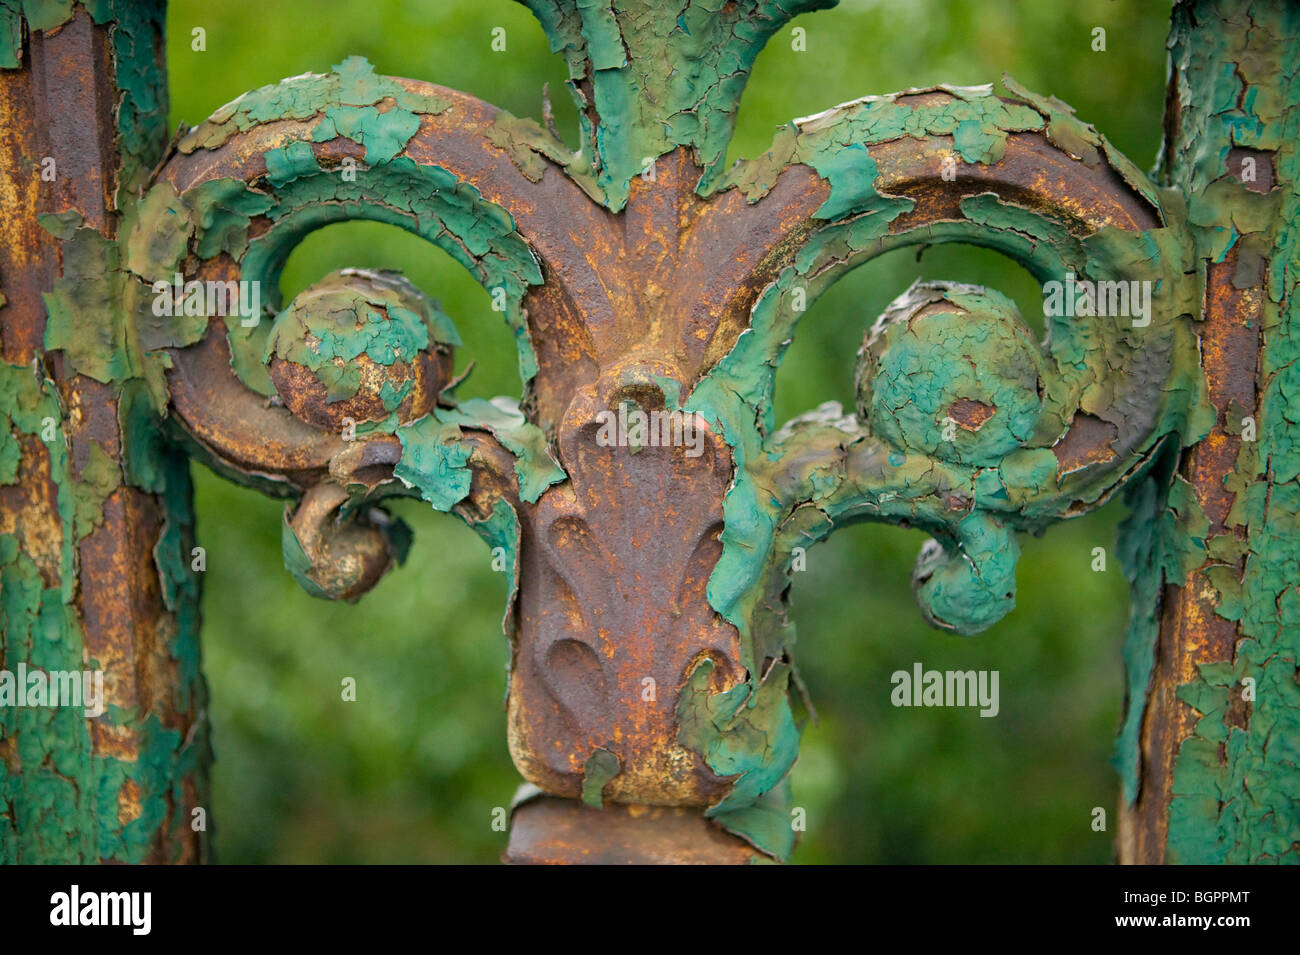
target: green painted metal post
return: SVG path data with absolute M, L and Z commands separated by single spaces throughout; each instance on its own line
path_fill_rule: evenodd
M 1198 323 L 1201 363 L 1216 421 L 1201 440 L 1130 492 L 1135 513 L 1123 535 L 1135 578 L 1133 623 L 1128 639 L 1129 705 L 1118 760 L 1125 787 L 1119 854 L 1124 861 L 1194 863 L 1300 863 L 1300 590 L 1300 365 L 1300 298 L 1297 294 L 1295 222 L 1300 211 L 1300 102 L 1293 76 L 1300 67 L 1300 11 L 1294 5 L 1225 1 L 1178 3 L 1174 8 L 1165 146 L 1157 175 L 1185 201 L 1192 255 L 1202 294 Z
M 162 3 L 87 3 L 6 4 L 0 10 L 0 230 L 0 396 L 0 693 L 0 863 L 200 861 L 205 858 L 208 736 L 205 693 L 198 657 L 198 577 L 191 571 L 192 521 L 188 460 L 163 437 L 140 367 L 137 343 L 110 276 L 121 256 L 118 241 L 167 142 L 167 98 L 162 49 Z

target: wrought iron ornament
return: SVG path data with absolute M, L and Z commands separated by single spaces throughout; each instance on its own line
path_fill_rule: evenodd
M 794 845 L 785 781 L 797 752 L 802 705 L 786 608 L 793 557 L 847 523 L 874 519 L 928 530 L 912 581 L 922 613 L 938 629 L 974 635 L 1014 608 L 1017 535 L 1094 509 L 1125 488 L 1134 511 L 1121 544 L 1135 599 L 1128 645 L 1129 699 L 1117 761 L 1125 786 L 1120 852 L 1127 861 L 1294 861 L 1300 817 L 1285 787 L 1297 774 L 1296 468 L 1291 272 L 1297 113 L 1280 78 L 1296 61 L 1297 12 L 1228 0 L 1175 6 L 1167 148 L 1154 182 L 1060 101 L 1018 86 L 918 89 L 857 100 L 790 123 L 758 159 L 724 163 L 742 91 L 759 49 L 793 17 L 834 0 L 525 1 L 567 64 L 581 129 L 576 153 L 551 130 L 439 85 L 378 75 L 361 57 L 246 94 L 167 143 L 159 3 L 33 4 L 0 12 L 3 107 L 20 120 L 4 164 L 67 144 L 99 158 L 70 175 L 54 209 L 0 196 L 11 248 L 1 258 L 5 443 L 0 451 L 6 667 L 100 664 L 123 673 L 110 681 L 108 717 L 92 727 L 69 713 L 0 712 L 0 860 L 201 860 L 206 838 L 187 823 L 206 790 L 208 752 L 186 454 L 239 482 L 285 498 L 284 564 L 312 595 L 355 601 L 407 552 L 411 534 L 381 507 L 385 497 L 413 494 L 470 525 L 510 568 L 508 739 L 516 767 L 535 790 L 514 809 L 511 860 L 784 861 Z M 854 408 L 826 405 L 779 425 L 773 417 L 774 376 L 806 306 L 847 271 L 893 248 L 950 242 L 984 245 L 1012 257 L 1059 297 L 1041 345 L 1008 298 L 991 289 L 932 282 L 906 290 L 866 333 L 858 358 Z M 393 223 L 439 246 L 479 279 L 514 334 L 522 388 L 519 398 L 457 399 L 454 319 L 397 274 L 343 269 L 281 303 L 278 274 L 295 246 L 315 228 L 353 218 Z M 31 109 L 66 83 L 66 119 L 41 128 Z M 1243 416 L 1258 418 L 1259 440 L 1241 441 Z M 1245 676 L 1269 693 L 1242 704 Z M 1241 175 L 1247 152 L 1267 178 Z

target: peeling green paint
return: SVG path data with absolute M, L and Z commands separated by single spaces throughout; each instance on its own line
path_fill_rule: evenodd
M 84 227 L 73 230 L 63 242 L 63 270 L 52 291 L 43 295 L 48 313 L 45 335 L 45 348 L 63 352 L 71 370 L 104 383 L 140 377 L 147 381 L 158 408 L 166 407 L 166 390 L 163 375 L 167 362 L 164 356 L 147 352 L 142 336 L 147 340 L 150 328 L 155 325 L 144 290 L 121 267 L 119 246 L 93 229 Z
M 501 110 L 486 131 L 487 140 L 507 153 L 526 178 L 533 182 L 540 182 L 547 168 L 552 164 L 559 167 L 594 201 L 603 204 L 606 198 L 590 165 L 590 157 L 581 151 L 573 152 L 554 134 L 533 120 L 514 116 Z
M 117 203 L 119 208 L 129 205 L 127 198 L 132 198 L 146 185 L 152 170 L 169 139 L 166 67 L 157 54 L 164 33 L 166 0 L 86 0 L 85 4 L 95 24 L 108 24 L 113 47 L 114 73 L 119 98 L 115 114 L 119 159 Z
M 507 598 L 503 612 L 502 623 L 503 632 L 511 642 L 515 637 L 514 608 L 518 593 L 520 558 L 520 523 L 515 509 L 508 501 L 498 498 L 493 504 L 491 513 L 485 518 L 466 510 L 460 515 L 466 523 L 487 545 L 492 550 L 501 549 L 507 559 L 505 563 L 507 578 Z
M 609 208 L 617 213 L 627 203 L 629 182 L 650 162 L 680 146 L 689 147 L 705 173 L 701 183 L 702 192 L 723 166 L 740 99 L 757 55 L 770 37 L 796 15 L 833 6 L 837 0 L 749 0 L 728 4 L 726 0 L 687 0 L 675 5 L 643 0 L 522 0 L 542 25 L 553 52 L 562 53 L 569 67 L 569 90 L 578 110 L 582 151 Z
M 492 549 L 501 548 L 507 557 L 508 597 L 503 623 L 508 636 L 513 634 L 513 604 L 517 593 L 520 538 L 519 521 L 513 506 L 502 498 L 494 500 L 492 513 L 484 518 L 470 508 L 458 507 L 469 494 L 472 480 L 472 447 L 464 438 L 463 428 L 490 432 L 514 457 L 521 499 L 532 504 L 547 487 L 567 479 L 565 473 L 552 458 L 541 430 L 527 421 L 509 399 L 497 398 L 490 402 L 480 399 L 463 402 L 454 409 L 438 408 L 431 414 L 395 429 L 404 450 L 393 474 L 439 511 L 457 513 Z
M 0 863 L 142 862 L 155 849 L 160 828 L 167 821 L 175 838 L 189 817 L 166 808 L 186 805 L 182 788 L 187 777 L 201 785 L 209 746 L 205 722 L 189 740 L 160 725 L 157 716 L 110 705 L 100 719 L 105 731 L 136 742 L 135 759 L 95 754 L 84 712 L 72 707 L 0 707 L 0 735 L 9 753 L 0 766 Z M 47 587 L 18 535 L 0 534 L 0 659 L 10 672 L 19 667 L 80 672 L 100 665 L 86 654 L 75 601 L 79 542 L 101 522 L 104 501 L 125 480 L 122 470 L 97 442 L 90 442 L 87 460 L 79 469 L 72 464 L 65 439 L 62 410 L 54 384 L 28 367 L 0 364 L 0 408 L 6 423 L 0 435 L 0 461 L 18 460 L 18 441 L 52 433 L 44 444 L 63 530 L 62 559 L 57 583 Z M 137 442 L 127 479 L 163 495 L 167 523 L 158 547 L 187 547 L 192 539 L 188 463 L 168 448 L 147 445 L 145 426 L 136 415 L 152 415 L 152 406 L 138 379 L 125 382 L 122 409 L 124 439 Z M 190 695 L 204 692 L 199 669 L 197 626 L 197 583 L 176 554 L 159 553 L 158 566 L 168 607 L 177 613 L 169 649 L 178 666 L 175 700 L 182 711 L 202 705 Z M 118 801 L 126 786 L 139 793 L 140 815 L 123 820 Z M 17 481 L 16 471 L 3 475 L 8 484 Z
M 1032 438 L 1041 415 L 1040 382 L 1047 376 L 1041 353 L 1012 302 L 993 290 L 949 285 L 914 287 L 890 309 L 927 308 L 924 316 L 909 322 L 891 321 L 864 351 L 859 371 L 859 418 L 869 422 L 872 432 L 896 447 L 913 447 L 927 454 L 972 464 L 993 466 Z M 956 402 L 974 402 L 991 410 L 976 428 L 958 427 L 952 416 Z
M 767 153 L 758 159 L 741 163 L 717 180 L 716 189 L 739 188 L 751 203 L 766 195 L 785 166 L 795 163 L 809 165 L 831 183 L 832 194 L 817 215 L 827 219 L 838 219 L 851 212 L 910 210 L 912 201 L 881 195 L 873 189 L 878 170 L 870 155 L 870 145 L 903 138 L 952 137 L 954 149 L 963 162 L 989 164 L 1001 160 L 1009 134 L 1043 129 L 1047 118 L 1034 107 L 993 97 L 991 87 L 944 86 L 860 99 L 784 126 Z M 933 92 L 946 94 L 940 102 L 924 105 L 899 102 L 901 97 Z
M 158 615 L 156 638 L 163 656 L 150 663 L 175 667 L 164 688 L 166 709 L 194 721 L 189 734 L 162 725 L 158 712 L 109 704 L 92 738 L 90 721 L 75 707 L 2 707 L 0 715 L 0 863 L 140 863 L 190 841 L 187 785 L 204 800 L 210 751 L 198 646 L 198 580 L 188 568 L 193 537 L 188 461 L 163 438 L 158 415 L 167 402 L 162 374 L 167 361 L 151 351 L 148 303 L 124 268 L 125 249 L 82 223 L 104 209 L 59 209 L 39 217 L 39 225 L 61 242 L 62 273 L 44 299 L 48 313 L 45 348 L 63 352 L 63 377 L 80 374 L 109 386 L 116 403 L 120 459 L 99 439 L 70 440 L 59 388 L 44 376 L 45 362 L 40 353 L 31 367 L 0 365 L 0 480 L 18 482 L 46 472 L 55 492 L 57 517 L 51 528 L 61 536 L 56 569 L 44 565 L 51 555 L 24 551 L 26 527 L 0 537 L 0 661 L 4 666 L 69 671 L 103 668 L 88 652 L 82 630 L 80 549 L 85 538 L 104 524 L 106 503 L 126 485 L 154 495 L 162 523 L 153 553 L 166 612 Z M 110 206 L 130 219 L 133 201 L 162 152 L 168 134 L 165 68 L 159 59 L 164 5 L 154 1 L 94 0 L 83 4 L 5 0 L 0 11 L 0 68 L 20 68 L 26 33 L 58 30 L 84 6 L 93 23 L 105 27 L 117 96 L 114 104 L 117 165 L 106 171 L 105 190 L 116 195 Z M 117 741 L 107 750 L 98 741 Z
M 701 196 L 733 188 L 759 203 L 789 165 L 807 165 L 831 187 L 814 232 L 754 305 L 751 326 L 685 399 L 731 446 L 737 472 L 724 504 L 723 554 L 708 583 L 709 603 L 740 630 L 744 681 L 712 694 L 708 659 L 691 671 L 678 703 L 679 740 L 734 786 L 707 814 L 773 858 L 786 859 L 793 845 L 786 775 L 797 751 L 792 630 L 783 612 L 792 553 L 859 519 L 907 523 L 933 533 L 913 580 L 924 616 L 937 627 L 965 635 L 986 629 L 1015 605 L 1016 531 L 1034 531 L 1107 500 L 1123 483 L 1133 514 L 1122 531 L 1120 557 L 1136 597 L 1125 653 L 1129 699 L 1116 758 L 1130 802 L 1135 797 L 1142 705 L 1154 660 L 1161 586 L 1202 567 L 1243 636 L 1234 663 L 1208 666 L 1178 696 L 1204 716 L 1177 760 L 1168 852 L 1174 861 L 1298 861 L 1294 777 L 1300 722 L 1296 669 L 1300 606 L 1294 595 L 1300 453 L 1291 435 L 1300 398 L 1291 328 L 1298 120 L 1276 76 L 1290 78 L 1300 13 L 1252 11 L 1250 31 L 1194 29 L 1193 22 L 1242 23 L 1243 0 L 1178 4 L 1172 49 L 1181 85 L 1181 128 L 1160 189 L 1061 102 L 1004 79 L 1010 100 L 982 88 L 943 87 L 859 100 L 789 125 L 764 158 L 722 169 L 740 94 L 759 49 L 790 17 L 833 0 L 687 0 L 672 8 L 644 0 L 525 0 L 568 63 L 583 139 L 576 154 L 536 123 L 499 113 L 487 134 L 535 182 L 554 164 L 594 199 L 617 213 L 646 163 L 685 145 L 703 170 Z M 520 301 L 542 279 L 538 261 L 506 212 L 450 172 L 405 155 L 424 118 L 447 111 L 451 101 L 382 76 L 354 56 L 324 75 L 308 75 L 245 94 L 180 140 L 181 153 L 215 148 L 264 123 L 301 120 L 300 136 L 266 152 L 264 176 L 208 181 L 182 194 L 161 182 L 126 210 L 120 244 L 84 227 L 75 209 L 41 217 L 63 246 L 64 273 L 48 296 L 47 349 L 62 351 L 70 369 L 114 386 L 123 445 L 120 466 L 95 442 L 74 470 L 60 441 L 49 446 L 66 536 L 60 587 L 44 587 L 16 537 L 0 535 L 4 621 L 33 661 L 50 651 L 38 637 L 75 652 L 75 543 L 103 520 L 103 502 L 123 482 L 161 496 L 168 516 L 155 550 L 166 606 L 177 614 L 184 697 L 197 686 L 196 579 L 182 569 L 192 526 L 185 463 L 161 436 L 166 349 L 199 341 L 206 316 L 154 317 L 149 288 L 195 262 L 227 257 L 272 293 L 289 250 L 314 228 L 359 217 L 397 224 L 441 246 L 491 289 L 504 288 L 525 386 L 538 371 Z M 895 247 L 969 241 L 1009 254 L 1040 279 L 1143 280 L 1155 284 L 1150 325 L 1049 317 L 1049 345 L 1038 347 L 1011 303 L 994 292 L 955 286 L 917 286 L 893 304 L 860 353 L 856 417 L 831 404 L 777 428 L 772 418 L 774 374 L 806 302 L 855 266 Z M 1158 214 L 1158 229 L 1085 233 L 1066 217 L 987 194 L 967 196 L 952 220 L 899 230 L 915 201 L 883 190 L 874 148 L 910 136 L 974 165 L 999 162 L 1013 134 L 1039 131 L 1060 150 L 1094 167 L 1107 166 Z M 1205 264 L 1237 253 L 1240 285 L 1269 263 L 1258 443 L 1248 441 L 1225 484 L 1236 496 L 1228 534 L 1212 535 L 1190 485 L 1176 474 L 1177 455 L 1212 427 L 1194 336 Z M 227 322 L 234 372 L 255 392 L 274 394 L 265 363 L 275 356 L 312 369 L 337 401 L 357 393 L 356 356 L 387 365 L 456 333 L 438 310 L 317 288 L 255 328 Z M 512 504 L 498 497 L 487 514 L 468 505 L 475 454 L 466 432 L 490 432 L 514 457 L 520 499 L 530 504 L 566 476 L 514 402 L 454 401 L 451 394 L 419 421 L 372 423 L 402 442 L 395 474 L 437 509 L 456 513 L 509 559 L 508 629 L 517 588 L 521 526 Z M 27 780 L 0 765 L 0 800 L 44 826 L 51 809 L 110 814 L 121 784 L 134 779 L 160 792 L 194 767 L 203 747 L 132 713 L 114 713 L 139 728 L 139 763 L 63 772 L 88 750 L 69 726 L 55 776 L 99 772 L 97 785 L 69 792 L 50 779 L 33 802 Z M 124 190 L 140 188 L 165 135 L 163 88 L 152 48 L 162 4 L 88 3 L 96 23 L 113 22 Z M 4 367 L 0 383 L 11 425 L 0 443 L 0 482 L 16 481 L 39 411 L 58 413 L 56 392 L 27 369 Z M 73 15 L 72 0 L 0 1 L 0 68 L 20 65 L 24 29 L 53 29 Z M 1061 473 L 1053 448 L 1081 414 L 1115 428 L 1114 461 Z M 1279 189 L 1261 196 L 1226 175 L 1229 149 L 1241 146 L 1276 154 Z M 138 820 L 98 836 L 100 855 L 132 861 L 163 820 L 155 799 Z M 596 749 L 584 769 L 583 799 L 595 806 L 620 767 L 612 753 Z M 343 178 L 316 147 L 343 138 L 365 150 L 355 179 Z M 1245 727 L 1225 723 L 1230 693 L 1250 675 L 1261 693 Z M 311 591 L 311 565 L 285 516 L 285 566 Z M 92 855 L 43 832 L 51 860 Z
M 351 281 L 347 270 L 330 274 L 301 294 L 277 317 L 268 336 L 263 361 L 269 361 L 273 356 L 311 370 L 325 387 L 329 403 L 353 397 L 361 386 L 362 370 L 355 360 L 362 356 L 379 365 L 413 362 L 419 352 L 429 349 L 433 332 L 433 343 L 459 341 L 448 317 L 396 273 L 366 273 Z M 402 387 L 385 394 L 384 405 L 388 412 L 396 411 L 414 384 L 409 378 Z
M 439 114 L 450 107 L 450 101 L 441 96 L 408 90 L 399 80 L 376 74 L 365 57 L 352 56 L 337 64 L 329 74 L 307 74 L 251 91 L 220 108 L 179 142 L 178 148 L 184 153 L 220 147 L 238 132 L 245 132 L 258 125 L 284 120 L 308 120 L 324 112 L 331 122 L 318 142 L 342 134 L 365 146 L 366 127 L 378 136 L 388 127 L 409 128 L 414 114 Z M 370 113 L 349 112 L 365 107 L 376 110 L 386 98 L 394 105 L 382 115 L 386 118 L 378 126 Z M 332 117 L 340 117 L 347 130 L 337 129 Z M 399 149 L 412 137 L 413 128 L 400 140 Z M 385 161 L 395 155 L 396 150 L 382 160 L 373 160 L 367 155 L 367 162 Z
M 987 88 L 940 88 L 858 100 L 783 129 L 768 155 L 735 166 L 715 187 L 740 189 L 750 202 L 761 202 L 784 167 L 805 164 L 829 182 L 831 194 L 816 215 L 826 223 L 805 240 L 794 260 L 758 297 L 749 329 L 685 400 L 732 446 L 737 476 L 725 499 L 722 555 L 709 581 L 709 601 L 741 634 L 746 693 L 756 693 L 766 661 L 789 661 L 795 636 L 783 610 L 792 550 L 821 541 L 838 526 L 866 519 L 906 524 L 928 530 L 937 541 L 923 552 L 913 581 L 923 613 L 933 625 L 964 635 L 985 629 L 1014 607 L 1015 531 L 1040 531 L 1055 521 L 1105 500 L 1134 472 L 1147 467 L 1165 439 L 1198 440 L 1213 422 L 1188 321 L 1200 308 L 1178 195 L 1158 191 L 1064 105 L 1023 91 L 1007 79 L 1019 100 L 1000 100 Z M 776 428 L 772 416 L 775 373 L 805 305 L 848 270 L 894 247 L 965 241 L 992 247 L 1017 260 L 1040 280 L 1151 281 L 1151 323 L 1142 327 L 1117 318 L 1050 317 L 1048 345 L 1039 347 L 1010 302 L 995 293 L 961 286 L 917 286 L 894 303 L 864 345 L 858 371 L 859 417 L 831 404 Z M 897 230 L 894 222 L 915 204 L 880 187 L 872 147 L 908 136 L 950 146 L 964 163 L 992 163 L 1002 158 L 1011 133 L 1041 131 L 1065 150 L 1111 166 L 1151 203 L 1162 225 L 1145 233 L 1106 228 L 1090 235 L 1061 215 L 1004 201 L 992 193 L 965 198 L 961 219 Z M 1081 412 L 1116 426 L 1115 462 L 1059 474 L 1054 446 Z M 766 713 L 769 744 L 749 743 L 746 765 L 762 767 L 761 783 L 731 801 L 750 801 L 781 778 L 793 760 L 796 731 L 787 705 Z M 703 709 L 707 694 L 683 698 L 691 743 L 717 771 L 727 763 L 716 754 L 725 733 Z M 980 428 L 943 440 L 944 422 L 957 400 L 979 402 L 991 415 Z M 773 671 L 784 693 L 786 674 Z
M 750 838 L 759 849 L 784 860 L 794 846 L 788 818 L 782 834 L 789 833 L 788 844 L 764 839 L 766 827 L 750 829 L 746 824 L 757 801 L 781 782 L 797 755 L 799 734 L 787 698 L 791 664 L 775 661 L 756 683 L 743 682 L 731 689 L 714 695 L 709 686 L 714 663 L 706 657 L 690 671 L 677 705 L 678 742 L 702 755 L 710 768 L 719 775 L 736 777 L 730 792 L 705 812 L 730 830 Z
M 535 425 L 527 421 L 515 402 L 507 398 L 500 397 L 490 400 L 472 399 L 459 403 L 455 409 L 435 408 L 435 415 L 444 423 L 488 431 L 516 458 L 515 466 L 521 500 L 534 504 L 547 487 L 565 480 L 565 473 L 551 455 L 545 434 Z
M 494 550 L 500 548 L 504 555 L 507 575 L 507 598 L 502 627 L 508 638 L 514 635 L 514 603 L 518 593 L 520 550 L 520 522 L 514 506 L 504 498 L 496 497 L 486 517 L 464 503 L 470 492 L 474 467 L 472 446 L 465 440 L 464 429 L 491 433 L 514 457 L 520 498 L 527 503 L 535 502 L 547 488 L 568 478 L 551 456 L 543 432 L 525 419 L 515 404 L 505 397 L 491 400 L 471 399 L 451 408 L 439 407 L 425 417 L 394 429 L 403 449 L 393 474 L 404 484 L 413 488 L 437 510 L 456 514 Z
M 432 414 L 411 423 L 395 429 L 403 448 L 402 456 L 394 471 L 395 476 L 407 484 L 418 489 L 421 497 L 440 511 L 448 512 L 469 494 L 472 475 L 469 463 L 471 446 L 462 439 L 460 428 L 455 424 L 442 422 Z
M 526 384 L 538 371 L 520 304 L 525 291 L 542 280 L 536 257 L 517 232 L 509 212 L 483 198 L 477 189 L 439 166 L 418 164 L 402 153 L 419 126 L 419 116 L 442 113 L 449 105 L 440 97 L 409 91 L 396 80 L 376 75 L 364 58 L 350 57 L 329 74 L 298 77 L 249 93 L 224 107 L 179 142 L 181 153 L 217 148 L 238 132 L 289 118 L 307 122 L 303 137 L 266 152 L 267 176 L 247 184 L 232 180 L 207 181 L 177 197 L 169 183 L 159 183 L 146 197 L 127 238 L 129 269 L 147 282 L 170 279 L 188 252 L 203 261 L 224 252 L 240 263 L 242 280 L 260 283 L 264 303 L 277 308 L 279 274 L 292 248 L 308 233 L 333 222 L 365 218 L 397 225 L 438 245 L 475 275 L 485 288 L 505 291 L 506 319 L 515 337 L 521 376 Z M 233 370 L 248 387 L 270 398 L 275 392 L 263 363 L 270 323 L 260 321 L 256 326 L 228 323 Z M 366 147 L 365 163 L 347 177 L 337 168 L 322 169 L 311 144 L 347 138 Z M 265 216 L 271 227 L 254 239 L 248 239 L 249 224 L 255 216 Z M 381 112 L 374 104 L 395 103 Z
M 584 764 L 584 771 L 581 801 L 594 808 L 599 809 L 603 807 L 603 789 L 608 782 L 618 775 L 621 767 L 618 757 L 613 753 L 604 749 L 596 749 Z
M 793 803 L 789 777 L 786 776 L 747 806 L 724 812 L 713 812 L 712 817 L 729 831 L 743 838 L 761 852 L 751 859 L 751 864 L 766 861 L 788 862 L 795 846 L 796 839 L 792 816 Z
M 1266 266 L 1256 409 L 1230 408 L 1225 430 L 1240 435 L 1240 417 L 1251 413 L 1257 420 L 1257 441 L 1241 441 L 1236 465 L 1223 481 L 1233 498 L 1225 532 L 1207 538 L 1208 525 L 1192 513 L 1190 526 L 1169 524 L 1134 535 L 1141 546 L 1173 549 L 1178 564 L 1165 568 L 1165 579 L 1173 580 L 1198 569 L 1218 593 L 1217 614 L 1237 624 L 1239 637 L 1232 662 L 1201 665 L 1196 679 L 1179 687 L 1176 695 L 1199 714 L 1194 736 L 1183 741 L 1174 764 L 1166 852 L 1168 861 L 1184 863 L 1300 863 L 1300 803 L 1295 784 L 1300 765 L 1300 607 L 1295 584 L 1300 577 L 1300 406 L 1300 291 L 1297 287 L 1297 224 L 1300 220 L 1300 112 L 1294 80 L 1300 56 L 1300 10 L 1290 5 L 1253 4 L 1235 0 L 1176 3 L 1169 51 L 1177 87 L 1171 139 L 1162 158 L 1162 175 L 1186 195 L 1199 273 L 1235 249 L 1238 264 L 1234 285 L 1248 289 Z M 1229 162 L 1233 149 L 1252 150 L 1259 177 L 1275 172 L 1275 188 L 1262 194 L 1246 186 L 1240 162 Z M 1153 654 L 1159 632 L 1154 619 L 1142 619 L 1130 630 L 1130 643 L 1144 664 Z M 1168 505 L 1177 514 L 1190 496 L 1175 481 Z M 1245 679 L 1254 680 L 1254 701 L 1241 699 Z M 1138 669 L 1129 692 L 1145 691 Z M 1127 740 L 1126 761 L 1135 762 L 1132 740 Z M 1138 584 L 1150 588 L 1154 573 Z
M 0 0 L 0 69 L 15 69 L 21 67 L 22 47 L 24 25 L 21 0 Z
M 180 153 L 216 148 L 259 125 L 290 119 L 306 122 L 300 137 L 265 153 L 266 176 L 247 182 L 230 179 L 209 180 L 179 195 L 166 183 L 157 184 L 145 197 L 125 239 L 128 269 L 142 282 L 170 281 L 185 261 L 227 255 L 239 264 L 243 281 L 259 282 L 274 309 L 280 271 L 291 249 L 308 233 L 332 222 L 364 218 L 396 224 L 435 243 L 473 273 L 485 287 L 506 292 L 506 318 L 517 339 L 520 374 L 526 384 L 538 370 L 519 303 L 528 287 L 542 282 L 536 257 L 517 233 L 511 216 L 444 168 L 416 163 L 403 153 L 424 115 L 443 113 L 451 104 L 442 97 L 408 90 L 400 81 L 376 75 L 365 59 L 352 56 L 328 74 L 299 77 L 243 95 L 179 141 Z M 270 398 L 275 393 L 265 363 L 274 356 L 308 367 L 326 384 L 331 402 L 356 394 L 359 378 L 351 359 L 363 353 L 383 365 L 433 342 L 459 343 L 453 324 L 437 308 L 401 299 L 381 302 L 343 290 L 328 277 L 298 297 L 274 322 L 226 323 L 235 374 L 250 388 Z M 515 456 L 521 497 L 530 502 L 564 475 L 547 453 L 545 437 L 512 406 L 469 401 L 402 426 L 393 416 L 364 428 L 395 431 L 404 449 L 394 473 L 439 510 L 455 511 L 496 546 L 504 546 L 517 566 L 518 520 L 508 502 L 498 501 L 487 519 L 458 506 L 470 491 L 470 447 L 461 440 L 463 427 L 489 431 Z M 367 152 L 352 177 L 322 166 L 314 146 L 341 137 L 362 145 Z M 150 336 L 149 343 L 182 347 L 201 339 L 207 320 L 174 323 L 172 337 Z M 300 582 L 307 572 L 300 546 L 287 529 L 284 542 L 286 565 Z M 269 222 L 256 238 L 248 238 L 253 220 Z M 395 409 L 405 396 L 396 388 L 385 405 Z

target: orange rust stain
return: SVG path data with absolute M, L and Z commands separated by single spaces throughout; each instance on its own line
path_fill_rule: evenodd
M 996 412 L 996 406 L 964 398 L 953 402 L 949 409 L 949 414 L 960 427 L 971 432 L 977 432 Z
M 119 824 L 125 826 L 142 815 L 141 794 L 140 787 L 135 780 L 127 779 L 120 788 L 118 794 L 118 809 L 117 816 Z

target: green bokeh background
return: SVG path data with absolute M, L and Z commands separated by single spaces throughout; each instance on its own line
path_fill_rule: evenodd
M 800 665 L 821 718 L 805 732 L 792 790 L 808 821 L 796 862 L 1107 862 L 1111 860 L 1117 780 L 1108 763 L 1122 707 L 1120 642 L 1128 611 L 1127 589 L 1113 554 L 1119 504 L 1023 542 L 1017 611 L 985 634 L 967 640 L 929 630 L 912 602 L 908 575 L 924 535 L 887 526 L 853 527 L 813 550 L 792 592 Z M 507 806 L 519 779 L 507 753 L 503 702 L 507 648 L 499 626 L 506 585 L 481 541 L 455 519 L 408 500 L 394 508 L 416 529 L 412 557 L 355 606 L 337 605 L 307 597 L 281 567 L 279 503 L 226 483 L 196 465 L 199 536 L 208 553 L 204 600 L 204 651 L 216 751 L 213 817 L 218 862 L 493 862 L 507 840 L 491 826 L 493 807 Z M 742 103 L 731 158 L 760 154 L 780 123 L 864 95 L 941 83 L 973 85 L 996 81 L 1005 69 L 1027 86 L 1067 101 L 1140 165 L 1151 166 L 1159 144 L 1168 4 L 1105 0 L 1012 4 L 999 0 L 843 0 L 839 8 L 799 17 L 791 24 L 806 30 L 806 52 L 794 51 L 789 27 L 760 56 Z M 563 83 L 565 71 L 526 9 L 508 0 L 222 0 L 183 0 L 169 5 L 168 40 L 173 122 L 194 124 L 245 90 L 363 55 L 385 74 L 419 78 L 463 90 L 519 115 L 540 118 L 543 85 L 549 82 L 559 128 L 574 142 L 574 112 Z M 887 303 L 918 277 L 989 284 L 1016 299 L 1027 319 L 1041 328 L 1040 290 L 1019 266 L 987 250 L 951 246 L 891 254 L 857 270 L 811 306 L 778 376 L 778 420 L 832 399 L 852 405 L 853 357 L 863 332 Z M 287 298 L 336 267 L 394 267 L 443 303 L 464 339 L 457 366 L 477 365 L 462 395 L 519 394 L 510 337 L 485 292 L 445 254 L 390 226 L 359 222 L 332 226 L 310 236 L 291 257 L 281 285 Z M 890 674 L 919 661 L 933 669 L 998 669 L 1002 712 L 987 720 L 972 709 L 893 709 Z M 357 680 L 357 702 L 341 701 L 343 678 Z M 1106 809 L 1109 832 L 1093 831 L 1093 807 Z M 1092 571 L 1094 547 L 1108 551 L 1106 572 Z M 495 27 L 506 29 L 506 52 L 490 50 Z M 1106 30 L 1106 51 L 1093 51 L 1096 27 Z M 207 49 L 192 49 L 199 26 Z

